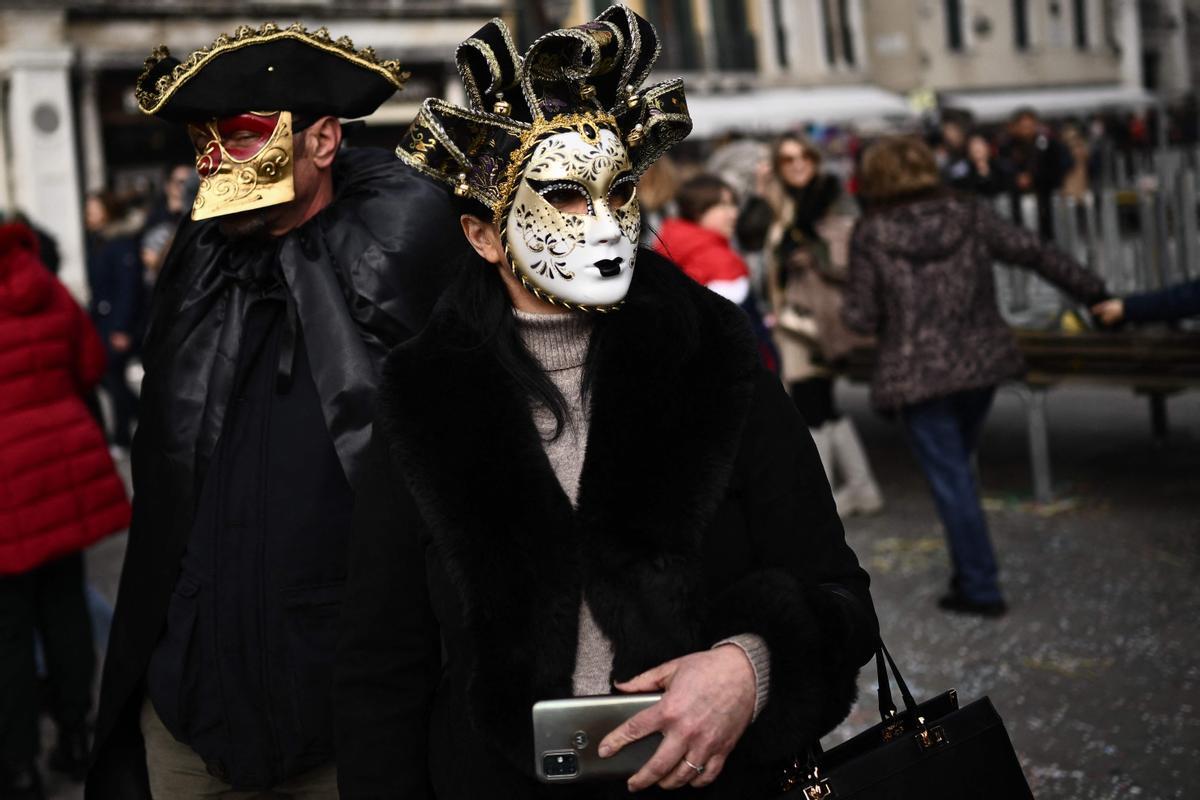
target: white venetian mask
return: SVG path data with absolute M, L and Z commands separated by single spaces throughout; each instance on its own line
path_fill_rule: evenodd
M 629 290 L 640 233 L 640 211 L 636 195 L 636 178 L 625 146 L 614 132 L 585 122 L 577 131 L 562 132 L 547 137 L 536 146 L 515 192 L 503 230 L 512 267 L 529 290 L 559 304 L 586 309 L 605 310 L 620 304 Z

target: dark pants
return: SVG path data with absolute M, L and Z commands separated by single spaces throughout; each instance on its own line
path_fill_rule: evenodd
M 0 761 L 14 769 L 29 765 L 36 757 L 39 737 L 38 722 L 42 697 L 39 692 L 34 651 L 34 628 L 42 637 L 48 675 L 49 705 L 60 728 L 71 728 L 84 723 L 91 707 L 95 660 L 90 618 L 85 597 L 83 555 L 77 552 L 18 575 L 0 576 Z
M 132 424 L 137 412 L 138 399 L 126 380 L 126 370 L 129 360 L 129 353 L 115 353 L 109 349 L 107 368 L 101 380 L 101 386 L 112 402 L 114 419 L 110 439 L 111 443 L 123 447 L 130 446 Z
M 994 393 L 994 386 L 956 393 L 903 408 L 901 413 L 911 447 L 929 483 L 939 515 L 945 529 L 954 569 L 954 586 L 969 600 L 982 603 L 1002 600 L 997 578 L 998 569 L 978 491 L 972 460 Z

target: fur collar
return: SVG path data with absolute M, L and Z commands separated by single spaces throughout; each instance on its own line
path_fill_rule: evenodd
M 394 351 L 385 362 L 379 427 L 406 479 L 461 601 L 476 649 L 469 705 L 478 727 L 527 773 L 530 737 L 514 735 L 512 720 L 525 719 L 534 700 L 570 696 L 582 586 L 601 630 L 614 642 L 614 678 L 621 680 L 703 645 L 696 610 L 705 600 L 701 554 L 704 535 L 729 484 L 751 396 L 758 355 L 744 312 L 691 281 L 661 257 L 643 249 L 628 300 L 619 312 L 597 321 L 598 346 L 592 388 L 589 436 L 577 507 L 573 509 L 558 484 L 539 441 L 526 400 L 488 352 L 459 348 L 465 324 L 443 305 L 420 336 Z

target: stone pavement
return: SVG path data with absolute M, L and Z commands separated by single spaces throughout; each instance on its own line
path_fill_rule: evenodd
M 933 606 L 948 577 L 947 558 L 934 508 L 897 427 L 870 412 L 863 387 L 841 386 L 838 397 L 858 424 L 889 502 L 883 514 L 849 521 L 847 536 L 873 577 L 873 592 L 885 636 L 918 700 L 955 687 L 963 704 L 987 694 L 1003 716 L 1036 795 L 1043 800 L 1200 798 L 1200 659 L 1196 658 L 1200 599 L 1200 393 L 1183 394 L 1169 400 L 1173 437 L 1163 446 L 1152 441 L 1147 403 L 1124 390 L 1074 389 L 1051 392 L 1048 403 L 1054 475 L 1061 502 L 1043 509 L 1031 506 L 1022 401 L 1012 391 L 1002 391 L 986 427 L 980 461 L 986 504 L 1012 612 L 1000 621 L 946 615 Z M 114 596 L 124 541 L 114 537 L 89 553 L 90 578 L 110 599 Z M 827 745 L 875 722 L 874 669 L 864 669 L 860 682 L 861 699 L 848 720 L 826 740 Z M 51 777 L 54 800 L 78 800 L 82 792 Z
M 956 687 L 962 704 L 988 694 L 1004 720 L 1038 798 L 1200 798 L 1200 665 L 1196 624 L 1200 608 L 1200 392 L 1171 399 L 1172 437 L 1164 447 L 1153 443 L 1146 400 L 1118 390 L 1060 390 L 1049 397 L 1051 444 L 1059 503 L 1042 509 L 1031 506 L 1022 400 L 1012 391 L 1001 392 L 986 429 L 979 459 L 986 504 L 1011 611 L 1000 621 L 943 614 L 933 605 L 948 577 L 947 555 L 933 505 L 896 426 L 880 420 L 867 409 L 864 391 L 853 389 L 842 393 L 872 454 L 888 503 L 885 514 L 848 523 L 848 538 L 870 573 L 884 636 L 918 700 Z M 833 740 L 877 722 L 874 668 L 862 672 L 859 704 Z

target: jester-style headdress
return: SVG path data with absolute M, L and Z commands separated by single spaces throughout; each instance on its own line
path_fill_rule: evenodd
M 625 7 L 616 4 L 585 25 L 551 32 L 534 41 L 523 58 L 517 52 L 505 23 L 495 18 L 459 46 L 455 58 L 470 105 L 465 109 L 437 98 L 428 98 L 396 150 L 401 159 L 423 173 L 454 187 L 456 195 L 477 200 L 492 211 L 497 222 L 506 217 L 518 182 L 537 144 L 555 133 L 575 131 L 592 140 L 602 128 L 614 132 L 626 146 L 634 172 L 639 174 L 692 130 L 681 79 L 674 79 L 642 89 L 660 50 L 656 31 L 646 20 Z

